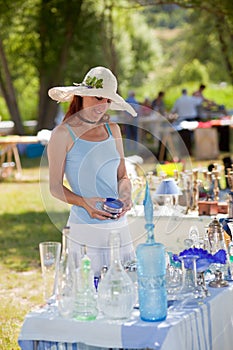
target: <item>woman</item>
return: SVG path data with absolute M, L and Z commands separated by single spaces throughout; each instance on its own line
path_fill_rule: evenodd
M 104 67 L 94 67 L 87 73 L 82 83 L 67 87 L 56 87 L 49 90 L 49 96 L 59 102 L 71 101 L 69 108 L 62 123 L 53 130 L 48 146 L 50 189 L 52 195 L 59 199 L 72 205 L 68 221 L 71 231 L 72 249 L 76 254 L 77 259 L 79 262 L 81 251 L 81 246 L 86 245 L 88 254 L 91 259 L 95 275 L 99 275 L 102 267 L 109 264 L 109 245 L 108 238 L 111 230 L 116 229 L 120 230 L 122 246 L 121 251 L 123 261 L 134 258 L 134 251 L 126 219 L 124 215 L 131 207 L 131 184 L 126 171 L 121 133 L 118 125 L 109 121 L 109 117 L 105 114 L 108 109 L 125 110 L 135 116 L 137 112 L 117 94 L 117 80 L 110 70 Z M 109 197 L 119 199 L 123 202 L 123 211 L 116 219 L 109 213 L 102 209 L 102 203 Z M 68 181 L 69 187 L 64 184 L 64 175 Z

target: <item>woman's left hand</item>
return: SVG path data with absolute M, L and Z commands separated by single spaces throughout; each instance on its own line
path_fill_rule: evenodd
M 119 198 L 119 201 L 120 199 L 123 203 L 124 204 L 122 212 L 118 215 L 119 218 L 123 216 L 124 216 L 127 211 L 131 210 L 132 206 L 132 202 L 131 198 Z

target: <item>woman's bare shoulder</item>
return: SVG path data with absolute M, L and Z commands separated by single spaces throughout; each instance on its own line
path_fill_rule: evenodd
M 61 123 L 63 124 L 60 124 L 53 129 L 52 132 L 51 136 L 56 137 L 60 136 L 64 136 L 68 134 L 69 132 L 66 124 L 65 123 Z
M 67 127 L 68 126 L 64 124 L 66 123 L 62 123 L 54 128 L 51 134 L 51 137 L 49 142 L 49 146 L 53 145 L 55 147 L 61 148 L 60 147 L 68 149 L 71 145 L 72 143 L 72 139 L 70 136 L 69 131 Z
M 118 136 L 118 138 L 121 134 L 121 131 L 119 125 L 116 123 L 112 121 L 108 121 L 110 122 L 108 123 L 110 126 L 112 132 L 114 136 Z

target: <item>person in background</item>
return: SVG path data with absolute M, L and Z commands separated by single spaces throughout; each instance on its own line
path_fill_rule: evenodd
M 199 89 L 195 91 L 194 91 L 192 95 L 196 97 L 200 97 L 202 100 L 202 102 L 210 102 L 210 100 L 206 99 L 203 94 L 203 92 L 206 88 L 206 85 L 202 84 L 200 84 Z
M 147 116 L 151 114 L 152 110 L 151 103 L 150 99 L 147 97 L 145 97 L 143 102 L 140 105 L 140 111 L 139 115 L 143 117 L 143 116 Z
M 171 112 L 173 113 L 177 113 L 178 115 L 178 120 L 180 121 L 187 120 L 192 121 L 196 120 L 198 115 L 197 112 L 197 108 L 202 102 L 202 98 L 200 97 L 193 96 L 189 96 L 187 92 L 187 89 L 182 89 L 182 93 L 180 97 L 176 100 L 174 105 L 172 108 Z
M 166 111 L 164 100 L 165 92 L 163 91 L 159 91 L 158 96 L 153 100 L 151 105 L 152 109 L 158 112 L 162 115 L 165 115 Z
M 171 111 L 171 113 L 176 113 L 178 114 L 178 118 L 176 122 L 177 125 L 178 123 L 178 131 L 186 146 L 186 147 L 190 154 L 191 154 L 192 146 L 192 131 L 187 129 L 180 128 L 179 126 L 181 121 L 196 121 L 198 116 L 197 107 L 202 103 L 202 99 L 199 95 L 199 97 L 195 96 L 189 96 L 187 92 L 187 89 L 182 89 L 182 95 L 176 100 L 174 105 Z
M 206 85 L 202 84 L 200 84 L 199 89 L 193 93 L 193 96 L 202 98 L 201 108 L 199 108 L 199 111 L 200 119 L 204 113 L 203 112 L 204 110 L 211 111 L 216 114 L 216 113 L 220 113 L 220 119 L 222 115 L 223 116 L 227 115 L 227 112 L 224 105 L 219 105 L 215 102 L 206 98 L 203 94 L 203 92 L 206 88 Z M 225 125 L 226 126 L 221 126 L 217 127 L 219 142 L 219 147 L 220 151 L 227 152 L 231 151 L 230 150 L 230 133 L 229 126 Z M 209 111 L 210 116 L 208 117 L 212 117 Z
M 119 230 L 121 237 L 121 253 L 122 261 L 129 261 L 134 259 L 134 250 L 125 214 L 131 207 L 131 184 L 126 171 L 121 133 L 118 124 L 111 122 L 106 110 L 124 110 L 132 116 L 136 116 L 136 112 L 117 92 L 117 79 L 110 70 L 104 67 L 94 67 L 86 75 L 82 83 L 73 86 L 52 88 L 47 92 L 51 98 L 58 102 L 71 102 L 63 120 L 52 132 L 48 146 L 49 178 L 50 192 L 56 198 L 71 205 L 70 213 L 67 224 L 70 228 L 71 238 L 71 249 L 76 258 L 77 266 L 81 256 L 81 246 L 86 245 L 88 254 L 92 262 L 92 267 L 96 276 L 100 275 L 102 266 L 110 264 L 109 249 L 109 235 L 112 229 Z M 103 203 L 108 197 L 118 199 L 123 203 L 123 211 L 113 221 L 113 215 L 103 210 Z M 65 176 L 69 185 L 64 182 Z

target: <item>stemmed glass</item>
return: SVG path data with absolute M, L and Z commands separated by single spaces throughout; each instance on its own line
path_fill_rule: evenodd
M 46 301 L 49 313 L 55 311 L 52 307 L 56 304 L 57 284 L 58 270 L 60 258 L 61 250 L 61 243 L 57 242 L 41 242 L 39 245 L 40 258 L 41 264 L 43 282 L 44 292 L 44 297 Z

